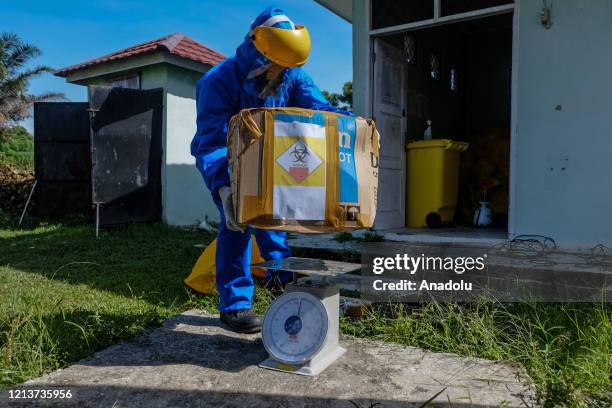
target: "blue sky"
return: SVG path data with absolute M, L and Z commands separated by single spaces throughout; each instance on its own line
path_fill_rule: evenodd
M 285 0 L 273 1 L 251 0 L 98 0 L 74 1 L 22 0 L 5 2 L 0 7 L 1 30 L 17 33 L 22 39 L 39 47 L 44 53 L 32 63 L 48 65 L 54 68 L 61 68 L 175 32 L 181 32 L 227 55 L 231 55 L 242 40 L 251 21 L 267 6 L 273 4 L 283 9 L 294 22 L 307 26 L 311 35 L 313 45 L 310 58 L 305 67 L 322 89 L 339 92 L 343 83 L 352 79 L 351 25 L 311 0 Z M 71 101 L 86 101 L 86 87 L 68 84 L 63 79 L 47 74 L 32 81 L 30 89 L 34 94 L 49 91 L 64 92 Z M 31 130 L 31 121 L 23 124 Z

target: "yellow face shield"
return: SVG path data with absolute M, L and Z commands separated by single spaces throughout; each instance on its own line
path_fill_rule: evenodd
M 253 30 L 251 38 L 257 50 L 272 62 L 285 67 L 297 67 L 305 64 L 308 58 L 311 46 L 311 42 L 309 33 L 305 26 L 296 25 L 294 30 L 264 26 L 258 26 Z

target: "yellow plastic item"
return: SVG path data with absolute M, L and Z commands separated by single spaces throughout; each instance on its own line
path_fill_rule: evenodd
M 287 29 L 264 26 L 259 26 L 254 29 L 252 35 L 252 41 L 257 50 L 267 58 L 273 62 L 284 67 L 297 67 L 305 64 L 308 58 L 311 47 L 311 41 L 309 33 L 305 26 L 296 25 L 294 29 Z
M 431 219 L 443 222 L 450 222 L 453 218 L 457 201 L 460 154 L 468 148 L 470 144 L 446 139 L 434 139 L 411 142 L 407 144 L 407 227 L 422 227 L 427 226 L 427 216 L 432 214 Z
M 216 294 L 216 256 L 216 239 L 207 246 L 202 254 L 197 261 L 193 268 L 191 273 L 184 281 L 188 286 L 199 292 L 206 294 Z M 251 263 L 258 263 L 266 261 L 262 257 L 259 250 L 254 235 L 253 237 L 252 254 Z M 262 277 L 266 274 L 264 269 L 252 267 L 251 270 L 252 275 Z

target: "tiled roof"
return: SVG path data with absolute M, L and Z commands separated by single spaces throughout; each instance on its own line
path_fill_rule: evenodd
M 55 75 L 63 77 L 72 72 L 76 71 L 106 62 L 124 59 L 137 55 L 153 52 L 161 49 L 165 49 L 171 54 L 196 61 L 206 64 L 215 65 L 226 58 L 224 55 L 188 37 L 181 33 L 176 33 L 154 40 L 133 46 L 90 60 L 58 70 Z

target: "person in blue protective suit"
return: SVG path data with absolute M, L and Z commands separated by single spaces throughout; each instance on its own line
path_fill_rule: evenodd
M 254 20 L 243 42 L 236 50 L 236 54 L 213 68 L 198 81 L 196 89 L 197 119 L 197 131 L 191 144 L 191 152 L 219 211 L 221 220 L 218 232 L 216 258 L 216 284 L 220 299 L 221 320 L 237 332 L 258 332 L 261 327 L 261 319 L 252 311 L 253 281 L 250 273 L 251 235 L 255 235 L 258 247 L 264 259 L 278 259 L 291 256 L 286 239 L 286 233 L 253 228 L 249 226 L 243 228 L 237 224 L 233 208 L 227 154 L 227 132 L 229 119 L 243 109 L 258 107 L 297 107 L 346 113 L 331 106 L 311 79 L 301 67 L 307 60 L 310 49 L 310 38 L 306 27 L 296 25 L 278 8 L 268 7 Z M 273 271 L 266 276 L 266 281 L 275 281 L 285 284 L 290 278 L 289 272 Z

